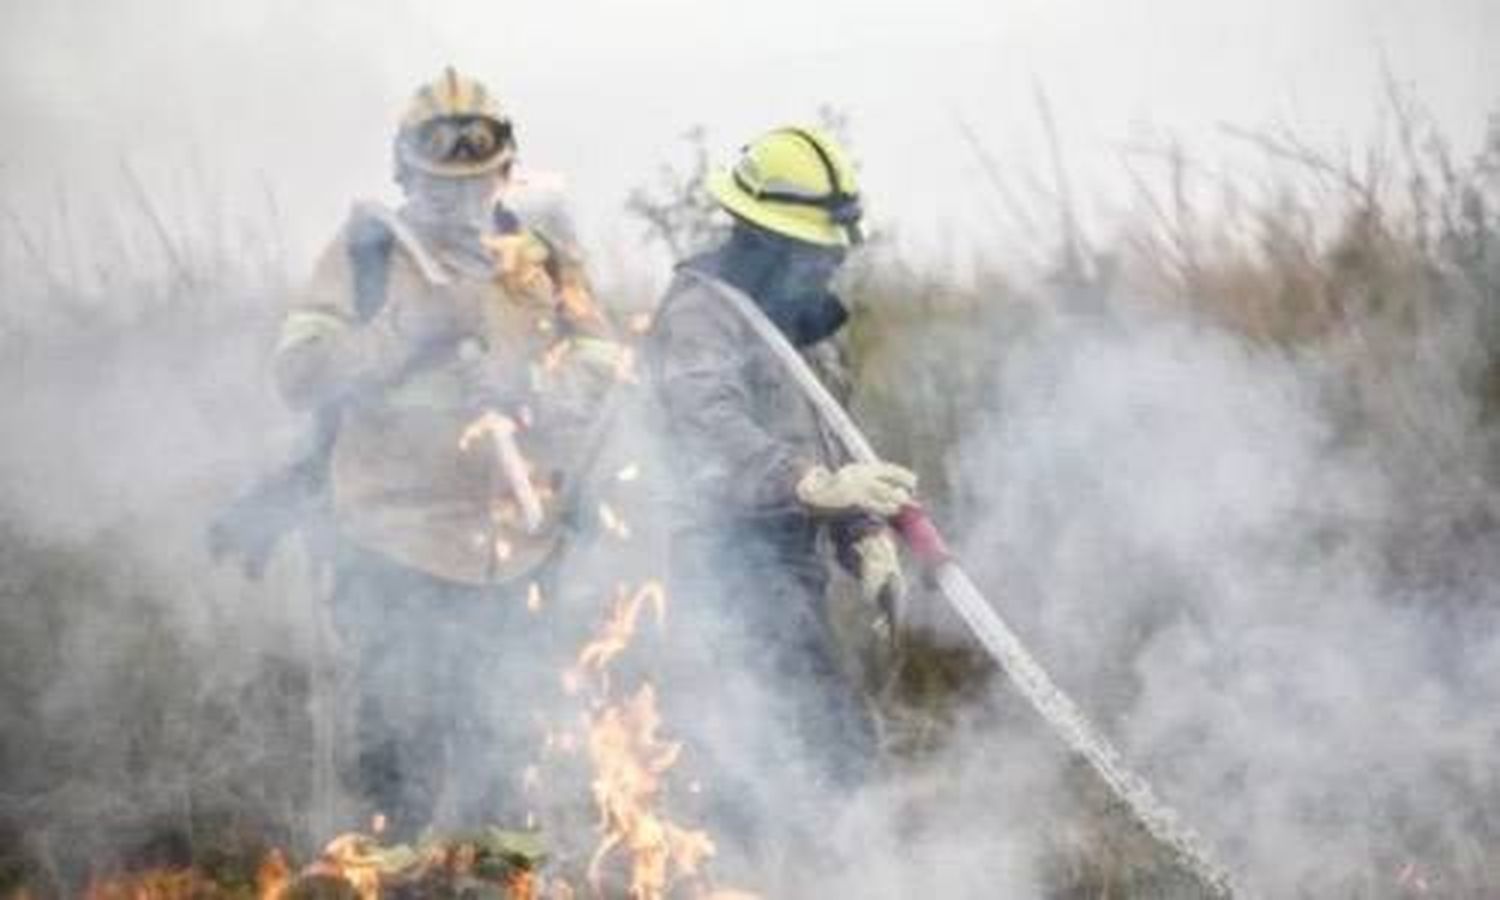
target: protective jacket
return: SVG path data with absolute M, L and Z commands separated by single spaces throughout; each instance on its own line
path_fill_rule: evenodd
M 389 228 L 370 227 L 370 213 L 357 213 L 321 257 L 308 284 L 291 302 L 273 364 L 287 402 L 301 409 L 339 408 L 340 421 L 330 464 L 334 515 L 341 535 L 355 545 L 441 579 L 475 586 L 513 581 L 540 566 L 557 548 L 568 498 L 599 401 L 616 376 L 620 357 L 595 309 L 583 317 L 569 311 L 580 301 L 574 293 L 565 304 L 543 267 L 546 247 L 525 232 L 495 255 L 504 267 L 475 263 L 437 241 L 393 240 Z M 467 305 L 482 309 L 482 327 L 469 338 L 416 354 L 403 344 L 398 317 L 424 306 Z M 500 417 L 516 426 L 514 441 L 525 467 L 525 487 L 501 463 L 497 435 L 470 433 L 480 417 Z M 359 263 L 371 238 L 390 242 L 380 271 L 373 274 Z M 366 279 L 382 278 L 380 309 L 360 309 Z M 524 516 L 521 493 L 530 493 L 540 505 L 541 520 Z M 577 289 L 576 272 L 567 279 Z
M 785 562 L 801 567 L 814 566 L 819 539 L 825 535 L 841 556 L 852 541 L 880 524 L 864 515 L 817 518 L 796 498 L 796 484 L 813 465 L 835 469 L 848 459 L 781 364 L 707 279 L 680 270 L 657 312 L 648 358 L 662 410 L 678 489 L 671 494 L 677 531 L 732 532 L 739 538 L 754 539 Z M 830 379 L 834 352 L 827 341 L 802 348 L 817 371 Z M 683 268 L 709 269 L 707 262 L 689 261 Z

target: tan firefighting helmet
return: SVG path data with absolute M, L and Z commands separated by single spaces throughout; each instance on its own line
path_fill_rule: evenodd
M 437 79 L 416 90 L 401 120 L 395 142 L 398 173 L 404 166 L 437 176 L 461 177 L 508 169 L 515 157 L 516 147 L 511 120 L 488 89 L 478 80 L 460 73 L 450 66 Z

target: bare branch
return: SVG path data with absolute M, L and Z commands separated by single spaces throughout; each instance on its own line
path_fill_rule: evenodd
M 1086 248 L 1077 219 L 1066 167 L 1050 101 L 1041 82 L 1035 79 L 1033 83 L 1035 101 L 1048 143 L 1058 210 L 1059 223 L 1063 239 L 1062 275 L 1072 283 L 1082 284 L 1088 281 L 1084 263 Z

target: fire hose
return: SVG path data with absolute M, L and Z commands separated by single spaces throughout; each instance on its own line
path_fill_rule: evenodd
M 1010 681 L 1070 750 L 1084 759 L 1139 825 L 1172 852 L 1180 866 L 1198 880 L 1212 898 L 1232 898 L 1236 893 L 1227 870 L 1214 859 L 1202 838 L 1156 795 L 1147 782 L 1128 768 L 1119 752 L 1051 678 L 978 589 L 946 545 L 934 523 L 921 507 L 913 505 L 902 510 L 890 523 L 917 560 L 928 570 L 935 585 Z M 731 285 L 685 267 L 686 272 L 723 297 L 775 355 L 854 462 L 874 462 L 880 460 L 865 435 L 789 341 L 749 297 Z

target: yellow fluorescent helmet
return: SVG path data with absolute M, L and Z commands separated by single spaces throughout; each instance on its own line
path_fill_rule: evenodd
M 516 147 L 511 120 L 482 82 L 460 73 L 450 66 L 435 80 L 420 87 L 415 93 L 402 117 L 396 140 L 398 162 L 427 173 L 442 176 L 464 176 L 481 174 L 507 167 L 514 159 Z
M 707 189 L 725 210 L 736 216 L 775 233 L 814 244 L 829 246 L 848 246 L 862 241 L 859 225 L 862 213 L 854 170 L 842 148 L 826 133 L 815 128 L 787 127 L 768 132 L 744 148 L 734 168 L 709 175 Z

